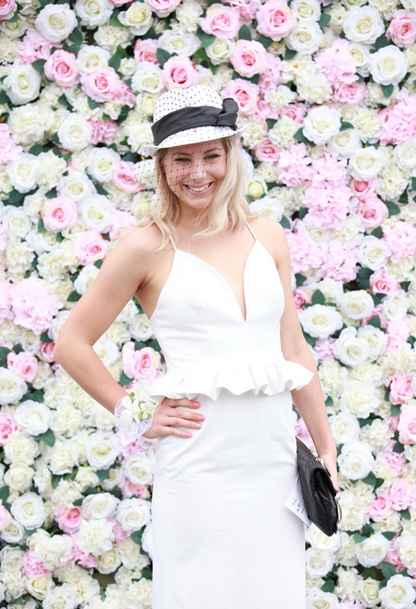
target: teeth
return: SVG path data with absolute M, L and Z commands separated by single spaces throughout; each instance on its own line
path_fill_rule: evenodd
M 209 183 L 208 185 L 198 188 L 193 188 L 188 185 L 187 184 L 187 188 L 195 192 L 201 192 L 208 189 L 210 185 Z

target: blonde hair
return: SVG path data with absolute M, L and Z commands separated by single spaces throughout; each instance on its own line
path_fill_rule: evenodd
M 205 228 L 196 232 L 194 236 L 208 236 L 216 234 L 224 230 L 232 230 L 244 226 L 248 218 L 253 218 L 257 215 L 251 212 L 247 201 L 243 193 L 243 185 L 245 177 L 245 166 L 235 137 L 222 138 L 226 156 L 226 173 L 213 197 L 209 206 L 199 214 L 192 227 L 198 229 L 203 223 Z M 169 149 L 162 149 L 156 153 L 156 199 L 162 204 L 156 204 L 139 223 L 138 227 L 145 227 L 155 223 L 162 232 L 162 242 L 158 250 L 164 248 L 169 242 L 171 236 L 175 242 L 175 231 L 174 224 L 180 213 L 180 204 L 177 197 L 168 186 L 163 161 Z

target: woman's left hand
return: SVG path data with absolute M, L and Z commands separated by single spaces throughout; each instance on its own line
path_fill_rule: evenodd
M 337 459 L 336 454 L 332 453 L 322 453 L 318 455 L 324 462 L 325 466 L 328 470 L 331 476 L 332 482 L 336 491 L 339 492 L 338 480 L 337 473 Z

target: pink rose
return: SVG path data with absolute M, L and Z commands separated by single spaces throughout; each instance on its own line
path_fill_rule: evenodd
M 182 0 L 145 0 L 155 14 L 159 17 L 162 18 L 166 17 L 178 7 L 181 1 Z
M 42 208 L 40 213 L 45 227 L 49 230 L 58 232 L 71 227 L 77 222 L 78 214 L 78 209 L 76 203 L 70 199 L 63 196 L 59 196 L 52 199 L 48 199 Z
M 313 350 L 317 354 L 318 358 L 322 361 L 326 360 L 335 361 L 334 348 L 335 338 L 330 337 L 326 339 L 318 339 L 315 343 Z
M 305 288 L 301 287 L 297 287 L 293 293 L 293 297 L 297 310 L 299 311 L 303 310 L 303 306 L 305 303 L 309 303 L 311 302 L 311 298 L 309 293 Z
M 301 103 L 294 103 L 289 105 L 282 108 L 281 112 L 281 116 L 287 116 L 297 123 L 302 123 L 304 118 L 306 114 L 306 106 Z
M 133 162 L 121 161 L 117 163 L 117 164 L 113 173 L 113 180 L 117 187 L 123 190 L 130 192 L 138 192 L 144 189 L 136 174 L 135 169 L 135 165 Z
M 412 500 L 412 485 L 403 479 L 399 479 L 394 481 L 391 486 L 389 492 L 392 508 L 397 511 L 401 511 L 408 508 Z
M 196 84 L 196 77 L 197 73 L 196 68 L 192 61 L 188 57 L 180 56 L 172 56 L 164 65 L 162 75 L 165 87 L 168 89 L 177 88 L 187 88 Z
M 39 349 L 42 360 L 48 363 L 53 363 L 56 361 L 54 357 L 53 352 L 55 346 L 55 342 L 52 341 L 47 343 L 42 342 Z
M 132 3 L 135 0 L 108 0 L 115 6 L 121 6 L 123 5 Z
M 135 44 L 134 51 L 134 58 L 139 64 L 143 62 L 149 62 L 158 65 L 159 63 L 156 54 L 158 46 L 157 40 L 153 39 L 148 39 L 140 40 L 138 39 Z
M 389 212 L 387 207 L 383 201 L 377 197 L 373 196 L 359 202 L 356 212 L 360 218 L 362 226 L 366 229 L 370 229 L 371 230 L 381 225 L 388 218 Z
M 374 195 L 376 191 L 376 178 L 371 179 L 367 180 L 358 180 L 351 178 L 349 186 L 355 196 L 361 200 L 363 200 Z
M 385 226 L 384 231 L 384 235 L 391 252 L 391 258 L 392 262 L 398 262 L 407 257 L 412 257 L 416 252 L 416 227 L 408 222 L 399 219 L 393 226 Z
M 262 73 L 266 68 L 266 61 L 267 51 L 258 41 L 239 40 L 236 44 L 230 56 L 229 60 L 239 74 L 247 78 L 251 78 L 256 74 Z
M 7 527 L 8 524 L 11 519 L 10 513 L 8 511 L 6 507 L 2 504 L 0 499 L 0 531 L 3 531 L 5 527 Z
M 127 342 L 122 349 L 122 353 L 123 371 L 128 377 L 136 380 L 139 379 L 145 379 L 149 382 L 152 382 L 157 376 L 160 363 L 160 354 L 152 348 L 146 347 L 136 351 L 133 342 Z
M 397 548 L 391 546 L 385 558 L 385 562 L 389 563 L 395 567 L 397 572 L 403 571 L 405 568 L 403 564 L 401 563 L 399 555 Z
M 397 453 L 393 451 L 393 446 L 396 442 L 391 441 L 392 446 L 388 448 L 389 450 L 378 453 L 377 460 L 387 464 L 391 468 L 395 475 L 395 476 L 399 476 L 403 468 L 406 458 L 404 453 Z M 389 427 L 393 432 L 396 431 L 395 425 L 394 424 Z M 391 418 L 397 419 L 400 417 L 392 417 Z
M 17 5 L 15 1 L 16 0 L 1 0 L 0 3 L 0 21 L 5 20 L 7 20 L 12 16 L 16 9 Z
M 89 119 L 88 122 L 92 128 L 91 138 L 89 143 L 95 145 L 101 143 L 112 144 L 114 136 L 117 130 L 117 124 L 113 120 L 109 119 L 105 120 L 101 119 Z
M 391 377 L 389 384 L 390 392 L 390 399 L 393 404 L 402 404 L 408 401 L 414 397 L 414 391 L 413 378 L 411 375 L 401 374 L 396 374 Z
M 292 30 L 296 23 L 295 19 L 290 9 L 283 0 L 270 0 L 261 7 L 257 13 L 257 20 L 258 22 L 257 31 L 266 36 L 274 40 L 279 40 L 288 34 Z
M 133 483 L 129 480 L 127 478 L 122 486 L 122 492 L 124 498 L 129 498 L 133 496 L 140 498 L 148 491 L 147 486 Z
M 17 426 L 12 415 L 7 412 L 0 412 L 0 446 L 4 446 L 6 443 L 10 435 L 17 430 Z
M 80 263 L 85 264 L 93 263 L 98 260 L 103 259 L 106 255 L 108 247 L 108 243 L 97 230 L 90 230 L 78 234 L 75 243 L 75 253 Z
M 260 161 L 271 162 L 278 162 L 280 152 L 278 146 L 272 143 L 269 138 L 265 138 L 256 146 L 255 151 L 256 158 Z
M 75 506 L 69 507 L 63 507 L 61 506 L 57 508 L 57 512 L 55 518 L 59 526 L 65 533 L 70 534 L 77 532 L 79 528 L 82 520 L 81 509 Z
M 24 554 L 22 558 L 21 567 L 24 576 L 28 578 L 37 575 L 42 575 L 51 573 L 46 567 L 43 562 L 36 558 L 35 554 L 33 550 L 27 550 Z
M 201 21 L 200 25 L 203 31 L 218 38 L 234 38 L 236 35 L 240 27 L 240 19 L 239 14 L 235 9 L 219 4 L 212 4 L 208 8 L 205 16 Z
M 395 14 L 386 32 L 386 36 L 392 40 L 397 46 L 408 46 L 416 42 L 416 14 L 411 11 L 400 9 Z
M 240 79 L 233 79 L 235 80 L 230 80 L 222 92 L 223 98 L 232 97 L 237 103 L 242 114 L 251 115 L 257 112 L 258 107 L 259 93 L 260 91 L 258 86 L 246 80 Z
M 28 382 L 32 382 L 36 376 L 39 367 L 36 358 L 31 353 L 23 351 L 17 354 L 12 351 L 7 354 L 6 360 L 8 368 L 14 372 L 19 377 Z
M 390 294 L 400 289 L 400 285 L 396 279 L 392 275 L 391 277 L 385 269 L 381 269 L 374 272 L 370 277 L 370 288 L 372 293 L 379 293 Z
M 342 103 L 351 104 L 357 104 L 364 100 L 366 92 L 366 85 L 361 82 L 354 82 L 349 84 L 341 83 L 335 86 L 333 94 L 334 100 Z
M 385 518 L 391 513 L 392 509 L 392 505 L 390 497 L 388 493 L 381 493 L 377 498 L 369 507 L 369 514 L 372 519 L 376 522 Z
M 398 426 L 399 434 L 399 441 L 404 444 L 412 444 L 416 443 L 416 406 L 407 406 L 400 414 L 400 418 Z
M 81 79 L 81 86 L 86 95 L 96 102 L 101 102 L 112 101 L 116 99 L 120 84 L 120 80 L 114 69 L 110 67 L 102 67 L 89 74 L 82 74 Z
M 57 50 L 49 57 L 44 66 L 44 71 L 46 76 L 49 80 L 53 80 L 60 86 L 66 88 L 70 88 L 79 82 L 79 69 L 76 61 L 76 57 L 73 53 L 62 50 Z

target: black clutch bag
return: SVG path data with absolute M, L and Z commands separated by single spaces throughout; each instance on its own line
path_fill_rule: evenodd
M 341 509 L 338 501 L 339 497 L 333 485 L 329 472 L 325 467 L 322 460 L 315 456 L 302 441 L 296 438 L 297 444 L 297 461 L 300 481 L 306 510 L 310 519 L 321 531 L 330 536 L 338 530 L 339 522 L 341 518 Z

